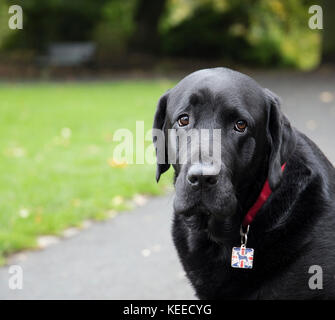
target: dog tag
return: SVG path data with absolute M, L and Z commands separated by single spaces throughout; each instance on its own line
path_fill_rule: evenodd
M 252 269 L 253 265 L 254 253 L 254 249 L 250 248 L 246 248 L 242 243 L 241 247 L 233 247 L 232 252 L 231 262 L 231 266 L 234 268 L 251 269 Z

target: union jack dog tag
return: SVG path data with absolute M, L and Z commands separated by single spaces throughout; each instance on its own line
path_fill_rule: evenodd
M 232 252 L 231 262 L 231 266 L 234 268 L 251 269 L 252 269 L 253 265 L 253 263 L 254 249 L 250 248 L 246 248 L 242 243 L 241 247 L 233 247 Z
M 253 265 L 254 255 L 254 249 L 246 247 L 250 225 L 247 225 L 247 229 L 245 233 L 243 230 L 243 226 L 241 225 L 240 229 L 241 243 L 241 247 L 233 247 L 232 251 L 231 264 L 232 268 L 252 269 Z

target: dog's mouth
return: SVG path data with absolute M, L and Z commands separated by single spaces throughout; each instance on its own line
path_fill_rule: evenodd
M 231 239 L 234 235 L 239 235 L 239 223 L 238 218 L 235 214 L 227 215 L 221 214 L 225 211 L 222 209 L 221 213 L 216 209 L 214 210 L 205 205 L 201 200 L 198 200 L 195 205 L 186 209 L 182 211 L 175 210 L 175 213 L 183 216 L 186 225 L 191 229 L 195 231 L 201 232 L 205 232 L 211 240 L 218 243 L 222 243 L 227 241 L 227 239 Z
M 235 238 L 239 235 L 239 225 L 234 216 L 228 217 L 218 220 L 215 216 L 205 213 L 201 213 L 201 214 L 189 216 L 184 216 L 184 220 L 187 227 L 196 232 L 201 232 L 205 233 L 210 240 L 215 242 L 219 244 L 223 244 Z
M 237 235 L 239 234 L 239 225 L 237 221 L 236 216 L 230 216 L 223 219 L 218 220 L 214 217 L 210 218 L 208 221 L 208 225 L 207 230 L 206 230 L 210 239 L 218 243 L 226 243 L 228 239 L 229 240 L 233 239 Z

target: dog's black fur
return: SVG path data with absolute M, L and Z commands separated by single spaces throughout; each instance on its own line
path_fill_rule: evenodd
M 186 273 L 200 299 L 331 299 L 335 297 L 335 169 L 315 144 L 303 134 L 291 126 L 279 107 L 280 99 L 269 90 L 261 88 L 254 80 L 240 73 L 223 68 L 201 70 L 191 74 L 162 96 L 158 104 L 153 128 L 166 130 L 170 128 L 185 130 L 193 128 L 220 128 L 222 132 L 222 164 L 217 183 L 211 186 L 204 185 L 195 190 L 186 180 L 191 164 L 174 164 L 176 193 L 174 204 L 173 240 Z M 248 246 L 255 249 L 254 266 L 252 270 L 234 269 L 230 265 L 232 247 L 240 244 L 239 228 L 245 214 L 256 200 L 267 178 L 273 193 L 257 214 L 250 227 Z M 323 289 L 310 290 L 309 281 L 313 274 L 309 273 L 309 268 L 315 264 L 323 268 Z M 241 119 L 247 120 L 248 126 L 244 133 L 233 130 L 235 122 Z M 177 120 L 181 114 L 188 114 L 190 121 L 188 126 L 178 129 Z M 169 163 L 159 163 L 157 169 L 157 180 L 169 167 Z M 284 162 L 287 166 L 282 174 L 281 167 Z

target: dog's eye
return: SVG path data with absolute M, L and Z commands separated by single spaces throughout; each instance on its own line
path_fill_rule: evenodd
M 189 116 L 184 114 L 185 115 L 181 115 L 178 119 L 178 125 L 181 127 L 187 126 L 189 123 Z
M 235 125 L 234 129 L 239 132 L 244 132 L 246 130 L 247 126 L 247 122 L 243 120 L 238 120 L 235 124 Z

